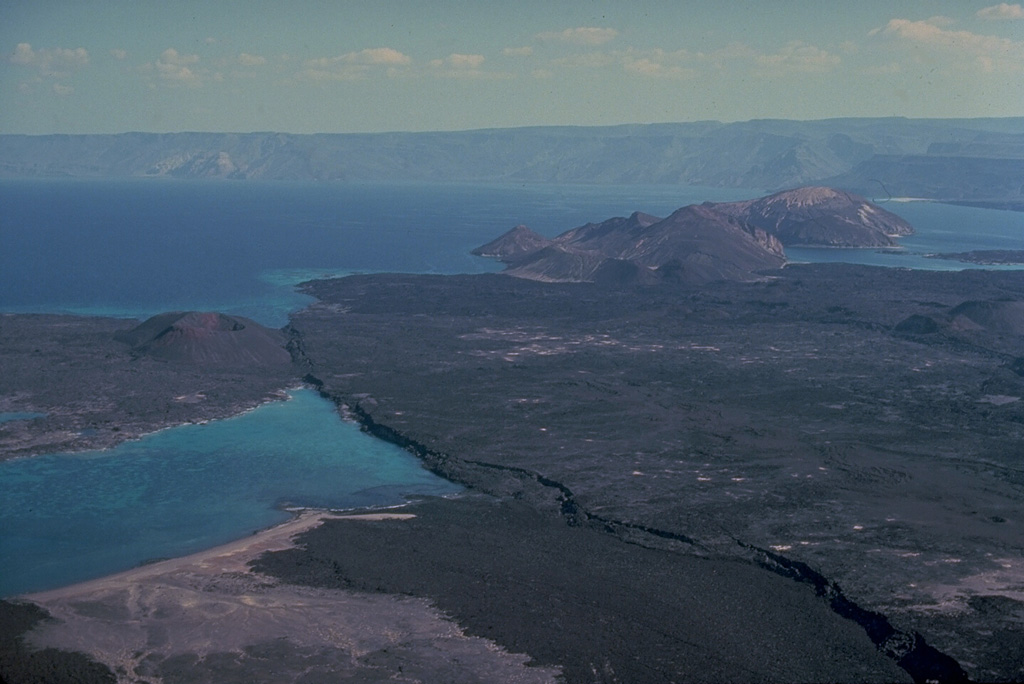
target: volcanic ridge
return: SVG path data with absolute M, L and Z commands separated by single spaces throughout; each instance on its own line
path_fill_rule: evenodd
M 721 280 L 748 281 L 762 279 L 764 272 L 781 268 L 786 262 L 783 245 L 846 247 L 895 246 L 897 237 L 911 234 L 913 229 L 906 221 L 861 197 L 826 187 L 807 187 L 781 192 L 760 199 L 728 203 L 707 203 L 680 208 L 664 219 L 637 211 L 628 217 L 618 217 L 574 228 L 550 240 L 521 225 L 473 251 L 475 255 L 495 258 L 507 264 L 506 274 L 529 279 L 552 282 L 594 282 L 608 284 L 648 283 L 666 279 L 695 284 Z

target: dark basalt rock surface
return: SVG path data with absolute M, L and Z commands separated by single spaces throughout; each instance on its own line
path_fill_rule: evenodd
M 179 353 L 175 362 L 165 361 L 159 354 L 199 348 L 183 344 L 174 327 L 158 316 L 145 323 L 122 319 L 30 314 L 4 314 L 0 316 L 0 411 L 32 412 L 46 415 L 38 419 L 0 423 L 0 459 L 44 453 L 102 448 L 169 426 L 227 417 L 283 395 L 283 390 L 297 382 L 286 351 L 280 346 L 271 347 L 261 332 L 256 338 L 264 358 L 286 357 L 283 364 L 242 363 L 244 345 L 216 344 L 206 349 L 232 350 L 228 363 L 191 362 L 189 354 Z M 166 347 L 146 347 L 146 339 L 175 340 Z M 117 338 L 135 341 L 151 352 L 137 350 Z M 167 314 L 172 321 L 182 321 L 181 314 Z M 172 330 L 162 338 L 159 331 Z
M 798 584 L 740 561 L 715 560 L 623 543 L 600 529 L 567 526 L 557 515 L 541 512 L 523 500 L 471 496 L 457 501 L 427 501 L 408 508 L 417 519 L 357 524 L 328 524 L 300 538 L 304 548 L 267 554 L 255 566 L 256 570 L 306 584 L 429 598 L 444 612 L 454 616 L 472 634 L 496 640 L 512 651 L 529 653 L 537 665 L 562 665 L 566 682 L 869 682 L 910 681 L 904 672 L 880 655 L 857 625 L 827 611 L 814 594 Z
M 975 346 L 1006 354 L 1008 358 L 1021 353 L 1021 341 L 1024 337 L 1024 300 L 1000 298 L 995 300 L 973 300 L 965 301 L 941 313 L 912 315 L 902 321 L 894 328 L 895 332 L 907 335 L 931 335 L 939 332 L 946 342 Z
M 920 314 L 912 314 L 894 327 L 895 332 L 908 335 L 927 335 L 935 333 L 939 331 L 940 327 L 937 321 L 933 318 L 929 316 Z
M 113 339 L 135 322 L 52 316 L 0 316 L 0 410 L 45 412 L 47 418 L 0 424 L 3 456 L 105 444 L 158 426 L 234 413 L 303 377 L 372 433 L 408 448 L 431 470 L 471 488 L 463 500 L 424 500 L 409 509 L 419 517 L 406 521 L 331 522 L 302 536 L 299 548 L 263 556 L 256 568 L 288 582 L 427 598 L 469 632 L 563 669 L 567 682 L 652 681 L 1012 681 L 1024 679 L 1024 597 L 1020 593 L 1024 486 L 1017 456 L 1024 433 L 1024 337 L 1015 325 L 1024 297 L 1024 272 L 922 272 L 830 264 L 789 266 L 760 282 L 725 282 L 699 287 L 661 277 L 656 285 L 634 284 L 626 261 L 608 267 L 608 284 L 543 283 L 503 276 L 358 275 L 305 286 L 321 301 L 294 316 L 286 335 L 296 367 L 277 370 L 159 361 Z M 0 613 L 21 621 L 20 608 L 5 604 Z M 401 656 L 386 661 L 400 677 Z
M 267 328 L 247 318 L 212 312 L 169 312 L 154 316 L 129 331 L 118 333 L 117 338 L 130 346 L 135 353 L 162 360 L 222 367 L 251 366 L 289 366 L 292 359 L 284 347 L 286 340 L 280 331 Z
M 0 601 L 0 682 L 7 684 L 44 684 L 68 682 L 79 684 L 115 684 L 117 677 L 105 666 L 89 659 L 87 655 L 50 648 L 37 650 L 25 642 L 24 637 L 33 627 L 49 618 L 47 612 L 31 603 Z
M 1024 385 L 1016 368 L 1024 354 L 1024 338 L 993 326 L 960 331 L 947 323 L 963 302 L 1024 302 L 1024 272 L 921 272 L 830 264 L 789 266 L 767 282 L 622 288 L 542 283 L 501 276 L 362 276 L 310 283 L 306 288 L 322 302 L 292 317 L 293 349 L 322 393 L 347 406 L 369 431 L 413 449 L 434 471 L 501 499 L 521 501 L 577 527 L 595 530 L 632 544 L 677 554 L 760 565 L 820 595 L 820 605 L 857 625 L 915 679 L 1002 681 L 1024 679 L 1024 597 L 1020 596 L 1024 487 L 1016 457 L 1024 432 Z M 307 557 L 298 552 L 281 577 L 364 586 L 378 577 L 352 564 L 326 526 Z M 446 603 L 457 590 L 434 584 L 414 591 Z M 303 574 L 301 558 L 334 568 L 332 576 Z M 387 555 L 389 567 L 423 560 Z M 858 676 L 837 670 L 832 680 L 854 681 Z M 496 640 L 508 635 L 498 621 L 492 627 Z M 456 619 L 471 621 L 461 609 L 451 608 Z M 458 543 L 437 552 L 458 555 Z M 821 639 L 839 638 L 822 626 Z
M 950 310 L 949 314 L 953 326 L 959 329 L 988 332 L 993 334 L 1009 336 L 1011 339 L 1024 337 L 1024 301 L 1014 300 L 999 300 L 997 301 L 966 301 Z

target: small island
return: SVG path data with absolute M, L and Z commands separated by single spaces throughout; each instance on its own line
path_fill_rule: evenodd
M 665 219 L 640 212 L 580 226 L 548 240 L 522 224 L 473 251 L 475 255 L 495 258 L 507 264 L 507 275 L 548 282 L 593 282 L 606 285 L 651 284 L 662 280 L 699 284 L 723 280 L 756 281 L 787 263 L 783 245 L 825 247 L 896 247 L 896 238 L 912 234 L 914 229 L 901 218 L 857 195 L 825 187 L 802 187 L 749 201 L 692 205 L 680 208 Z
M 927 258 L 956 261 L 981 265 L 1019 265 L 1024 264 L 1024 250 L 977 250 L 973 251 L 949 253 L 939 253 L 926 255 Z

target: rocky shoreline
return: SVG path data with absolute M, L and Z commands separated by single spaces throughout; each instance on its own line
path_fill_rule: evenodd
M 1024 289 L 1024 272 L 917 272 L 842 265 L 792 265 L 764 282 L 622 288 L 531 282 L 499 275 L 467 276 L 367 275 L 306 284 L 318 302 L 293 316 L 285 332 L 295 365 L 277 377 L 235 383 L 233 399 L 258 397 L 302 378 L 372 434 L 410 450 L 433 472 L 471 488 L 460 499 L 414 501 L 405 520 L 329 521 L 297 538 L 298 547 L 264 554 L 255 561 L 245 592 L 262 583 L 313 591 L 413 597 L 446 612 L 466 634 L 528 657 L 568 681 L 1012 681 L 1024 676 L 1024 597 L 1018 592 L 1024 560 L 1019 531 L 1024 483 L 1010 458 L 1024 433 L 1024 333 L 1014 326 Z M 263 648 L 197 655 L 188 663 L 198 673 L 224 659 L 241 674 L 269 664 Z M 379 651 L 368 661 L 345 655 L 367 681 L 433 649 L 403 643 L 400 656 Z M 139 363 L 105 356 L 110 348 L 85 340 L 99 369 Z M 448 659 L 423 666 L 406 681 L 433 681 L 450 667 Z M 175 391 L 210 375 L 182 369 Z M 111 389 L 138 376 L 97 374 Z M 163 415 L 155 380 L 148 417 Z M 287 635 L 288 649 L 306 649 L 298 632 Z M 227 403 L 185 404 L 195 413 Z M 124 404 L 105 407 L 112 426 Z M 17 646 L 26 628 L 0 643 Z M 158 660 L 168 673 L 184 663 Z M 0 616 L 30 609 L 8 604 Z M 339 653 L 317 652 L 338 666 Z
M 476 490 L 507 493 L 507 477 L 496 489 L 492 477 L 480 474 L 489 470 L 514 477 L 521 483 L 512 498 L 529 501 L 534 509 L 557 508 L 567 526 L 610 534 L 619 540 L 648 549 L 665 549 L 707 559 L 720 556 L 698 541 L 679 533 L 602 517 L 582 508 L 569 488 L 538 473 L 512 467 L 476 462 L 466 462 L 434 451 L 387 426 L 376 422 L 366 410 L 341 404 L 341 408 L 358 421 L 366 432 L 403 448 L 418 456 L 431 472 Z M 879 652 L 888 657 L 914 681 L 968 682 L 967 674 L 954 659 L 928 645 L 920 633 L 900 631 L 885 616 L 859 607 L 845 595 L 839 586 L 805 564 L 736 540 L 750 562 L 782 577 L 813 587 L 814 595 L 823 600 L 835 614 L 860 626 Z M 325 535 L 303 537 L 304 552 L 266 556 L 254 564 L 256 569 L 292 582 L 331 586 L 340 580 L 336 559 L 350 559 L 352 540 Z M 446 504 L 438 502 L 414 505 L 412 510 L 423 510 L 425 514 L 443 516 L 445 530 L 469 522 L 455 510 L 471 504 L 461 501 Z M 416 593 L 445 605 L 454 597 L 465 601 L 464 589 L 441 583 Z M 898 675 L 877 665 L 867 665 L 872 659 L 861 653 L 865 670 L 857 675 L 859 681 L 871 681 L 873 674 L 896 681 Z M 296 571 L 292 564 L 308 566 L 311 556 L 323 563 L 330 556 L 334 576 Z M 728 681 L 742 673 L 728 671 L 713 663 L 702 665 L 709 681 Z M 650 681 L 651 673 L 640 671 L 616 672 L 625 681 Z M 837 677 L 836 656 L 831 654 L 828 667 L 812 676 Z M 551 641 L 551 633 L 530 633 L 536 643 L 526 652 L 534 653 L 539 645 Z M 393 569 L 398 560 L 385 554 L 377 565 Z M 343 573 L 345 583 L 367 581 L 354 572 Z M 608 643 L 601 650 L 611 664 L 615 648 Z M 309 374 L 304 380 L 322 391 L 323 382 Z M 485 504 L 491 507 L 507 507 L 509 502 L 498 499 Z M 470 517 L 479 519 L 487 514 L 473 508 Z M 573 643 L 561 645 L 563 652 L 573 652 Z M 790 669 L 788 676 L 797 681 L 803 677 Z M 373 556 L 373 549 L 362 549 L 360 556 Z M 547 665 L 562 664 L 561 658 L 544 661 Z M 649 609 L 672 612 L 662 604 Z M 444 540 L 436 540 L 439 547 L 445 547 Z M 763 590 L 779 592 L 778 586 Z M 747 577 L 746 583 L 761 584 Z M 449 548 L 448 553 L 459 553 Z
M 968 252 L 950 253 L 940 253 L 928 256 L 928 258 L 951 260 L 982 265 L 1015 265 L 1024 264 L 1024 250 L 977 250 Z
M 0 411 L 28 411 L 44 415 L 36 419 L 0 422 L 0 460 L 36 454 L 104 449 L 173 426 L 227 418 L 271 401 L 285 399 L 287 389 L 298 383 L 290 365 L 247 367 L 229 364 L 217 366 L 167 362 L 135 353 L 132 347 L 116 338 L 138 327 L 139 320 L 48 314 L 0 314 Z
M 1020 395 L 1020 375 L 1014 370 L 1021 340 L 994 329 L 943 322 L 985 307 L 966 305 L 964 299 L 997 300 L 1022 296 L 1020 273 L 922 273 L 870 268 L 796 265 L 771 282 L 706 288 L 610 290 L 594 286 L 538 284 L 493 277 L 366 276 L 309 285 L 321 303 L 293 317 L 292 327 L 322 392 L 360 417 L 369 431 L 417 450 L 440 473 L 499 497 L 527 501 L 538 511 L 613 531 L 621 540 L 688 555 L 764 561 L 772 553 L 783 567 L 813 568 L 815 592 L 839 585 L 845 611 L 884 616 L 900 635 L 893 642 L 913 646 L 919 638 L 968 667 L 974 679 L 1013 679 L 1023 664 L 1010 655 L 1021 636 L 1006 622 L 1022 608 L 1014 594 L 1015 523 L 1008 514 L 1022 498 L 1010 464 L 987 471 L 1012 449 L 1020 425 L 1019 402 L 992 403 L 986 397 Z M 1000 597 L 999 607 L 974 590 L 981 576 L 993 578 L 985 594 Z M 973 639 L 969 633 L 996 624 L 998 639 Z M 902 324 L 916 315 L 936 324 L 927 331 Z M 984 512 L 956 502 L 984 502 Z

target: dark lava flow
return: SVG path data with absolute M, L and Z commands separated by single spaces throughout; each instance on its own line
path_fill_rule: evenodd
M 1024 343 L 1013 319 L 1024 296 L 1024 274 L 1017 272 L 916 272 L 831 264 L 791 266 L 761 283 L 622 288 L 529 282 L 501 276 L 359 276 L 307 285 L 320 302 L 292 318 L 293 349 L 326 396 L 349 409 L 372 432 L 416 451 L 435 472 L 489 494 L 524 501 L 573 523 L 682 557 L 731 558 L 763 566 L 809 587 L 837 614 L 857 623 L 877 646 L 917 680 L 1008 680 L 1024 678 L 1024 636 L 1015 626 L 1024 615 L 1013 561 L 1023 556 L 1019 512 L 1024 499 L 1024 475 L 1014 457 L 1024 433 L 1024 382 L 1018 370 Z
M 930 682 L 955 684 L 970 682 L 967 674 L 954 659 L 929 645 L 920 634 L 901 631 L 895 628 L 884 615 L 860 607 L 844 595 L 840 587 L 804 563 L 789 559 L 779 554 L 736 540 L 739 546 L 753 553 L 758 565 L 784 577 L 813 586 L 817 596 L 824 598 L 835 613 L 860 625 L 877 648 L 911 676 L 916 683 Z M 510 473 L 556 491 L 561 514 L 569 526 L 587 526 L 613 534 L 630 543 L 648 546 L 635 537 L 629 538 L 625 530 L 703 548 L 700 542 L 682 534 L 591 514 L 579 504 L 571 490 L 562 483 L 525 469 L 466 459 L 464 465 Z M 349 408 L 364 430 L 378 438 L 389 441 L 417 455 L 432 472 L 454 480 L 468 487 L 481 487 L 476 478 L 453 476 L 449 467 L 451 457 L 433 452 L 421 444 L 374 420 L 371 415 L 357 405 Z M 320 390 L 327 399 L 333 398 L 323 390 L 323 381 L 311 374 L 306 374 L 304 381 Z
M 372 433 L 415 452 L 432 471 L 474 490 L 458 500 L 418 500 L 412 520 L 354 523 L 333 520 L 301 537 L 301 547 L 262 556 L 255 568 L 287 582 L 427 598 L 467 631 L 563 671 L 567 681 L 1024 681 L 1024 598 L 1019 591 L 1024 553 L 1024 472 L 1018 460 L 1024 429 L 1024 272 L 924 272 L 834 265 L 790 266 L 761 282 L 621 288 L 529 282 L 502 276 L 370 275 L 310 283 L 318 302 L 291 318 L 289 348 L 299 366 L 256 372 L 179 366 L 138 355 L 113 338 L 117 320 L 22 316 L 2 319 L 0 373 L 10 396 L 27 396 L 47 418 L 0 426 L 5 454 L 105 446 L 166 424 L 228 415 L 264 400 L 302 376 Z M 0 652 L 20 652 L 19 636 L 6 633 Z M 399 671 L 399 655 L 379 665 Z

